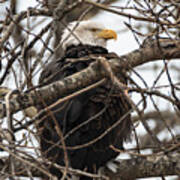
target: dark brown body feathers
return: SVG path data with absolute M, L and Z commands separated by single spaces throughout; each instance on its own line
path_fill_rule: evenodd
M 119 90 L 113 86 L 111 82 L 107 81 L 106 84 L 75 97 L 71 100 L 63 105 L 58 106 L 53 110 L 62 109 L 54 114 L 54 116 L 58 122 L 59 126 L 62 131 L 64 136 L 74 128 L 88 120 L 89 122 L 67 137 L 65 141 L 67 147 L 74 147 L 91 142 L 100 136 L 113 126 L 115 123 L 120 122 L 117 126 L 113 128 L 104 136 L 95 142 L 86 147 L 74 150 L 67 150 L 68 154 L 69 164 L 72 168 L 84 170 L 85 169 L 89 172 L 95 172 L 101 166 L 105 165 L 110 160 L 116 157 L 119 154 L 110 148 L 110 145 L 114 145 L 117 148 L 123 149 L 123 142 L 130 136 L 131 125 L 130 114 L 126 113 L 130 110 L 130 106 Z M 41 83 L 48 84 L 61 79 L 85 68 L 89 65 L 90 61 L 87 61 L 69 64 L 66 62 L 67 58 L 80 58 L 94 54 L 99 55 L 104 54 L 108 55 L 108 51 L 104 48 L 96 46 L 82 45 L 69 47 L 65 53 L 64 57 L 60 60 L 52 63 L 45 68 L 41 75 L 40 80 Z M 55 128 L 54 122 L 49 115 L 48 117 L 39 124 L 40 142 L 41 149 L 43 156 L 61 165 L 64 165 L 64 156 L 63 149 L 59 146 L 52 146 L 52 144 L 57 143 L 61 145 L 60 137 L 58 135 Z M 61 178 L 61 173 L 53 167 L 49 167 L 51 172 Z M 123 75 L 118 75 L 122 83 L 126 83 L 126 80 Z M 124 119 L 120 118 L 125 114 L 127 114 Z M 89 179 L 85 177 L 80 178 L 84 180 Z

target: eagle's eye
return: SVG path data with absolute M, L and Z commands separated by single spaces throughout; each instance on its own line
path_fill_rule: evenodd
M 95 28 L 91 28 L 92 33 L 93 32 L 97 32 L 99 30 Z

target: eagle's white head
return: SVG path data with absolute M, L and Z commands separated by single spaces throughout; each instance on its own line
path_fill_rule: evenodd
M 99 22 L 95 22 L 88 20 L 86 21 L 81 21 L 79 22 L 77 21 L 70 23 L 64 31 L 62 37 L 61 41 L 63 49 L 65 50 L 68 46 L 72 45 L 85 44 L 96 46 L 106 47 L 107 40 L 112 39 L 117 39 L 117 35 L 115 31 L 108 29 L 107 30 L 103 24 Z

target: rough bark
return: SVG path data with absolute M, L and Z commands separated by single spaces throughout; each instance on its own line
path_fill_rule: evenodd
M 159 176 L 176 175 L 180 175 L 180 163 L 179 159 L 178 161 L 176 160 L 180 158 L 180 153 L 174 153 L 170 154 L 160 154 L 139 157 L 128 159 L 130 160 L 120 160 L 116 163 L 118 167 L 116 173 L 114 173 L 106 168 L 105 171 L 105 175 L 109 177 L 110 177 L 111 180 L 127 180 L 136 178 L 151 177 Z
M 177 152 L 171 152 L 166 154 L 162 153 L 155 154 L 149 155 L 140 155 L 136 157 L 130 159 L 124 160 L 119 160 L 115 162 L 114 162 L 116 166 L 116 172 L 111 171 L 111 170 L 106 167 L 100 170 L 102 174 L 98 176 L 99 175 L 95 175 L 88 173 L 87 173 L 87 175 L 91 176 L 95 176 L 96 178 L 100 177 L 105 176 L 112 180 L 127 180 L 136 178 L 151 177 L 163 176 L 172 175 L 180 175 L 180 154 Z M 34 178 L 35 177 L 42 177 L 43 175 L 43 168 L 38 168 L 41 166 L 36 165 L 33 163 L 33 159 L 27 159 L 22 157 L 14 156 L 15 158 L 15 163 L 14 161 L 16 171 L 18 176 L 27 176 L 28 178 L 28 174 L 24 167 L 25 166 L 30 170 Z M 7 159 L 2 159 L 0 162 L 0 171 L 8 171 L 8 166 Z M 75 174 L 86 174 L 85 172 L 82 171 L 69 168 L 68 172 L 71 172 Z M 64 167 L 56 165 L 60 168 L 64 170 Z M 6 169 L 4 169 L 5 165 L 5 161 L 7 164 Z M 177 148 L 179 147 L 178 145 Z M 25 163 L 28 162 L 30 163 Z
M 97 60 L 96 62 L 86 69 L 73 75 L 44 87 L 38 88 L 27 93 L 20 94 L 15 98 L 10 100 L 10 109 L 12 114 L 20 110 L 25 109 L 31 106 L 36 106 L 42 103 L 42 99 L 47 102 L 51 102 L 55 99 L 68 95 L 78 90 L 86 87 L 106 77 L 106 75 L 100 66 L 100 62 L 99 64 Z M 150 62 L 156 61 L 161 59 L 165 59 L 180 58 L 180 40 L 162 39 L 155 40 L 153 39 L 146 39 L 143 44 L 142 47 L 134 51 L 123 56 L 119 57 L 119 59 L 110 59 L 109 63 L 111 67 L 114 72 L 129 71 L 133 68 L 140 65 Z M 0 117 L 5 117 L 5 105 L 0 104 Z

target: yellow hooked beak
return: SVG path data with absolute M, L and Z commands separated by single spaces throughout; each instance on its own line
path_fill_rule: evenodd
M 106 39 L 113 39 L 117 40 L 117 35 L 115 31 L 109 29 L 105 29 L 103 30 L 98 33 L 98 37 Z

